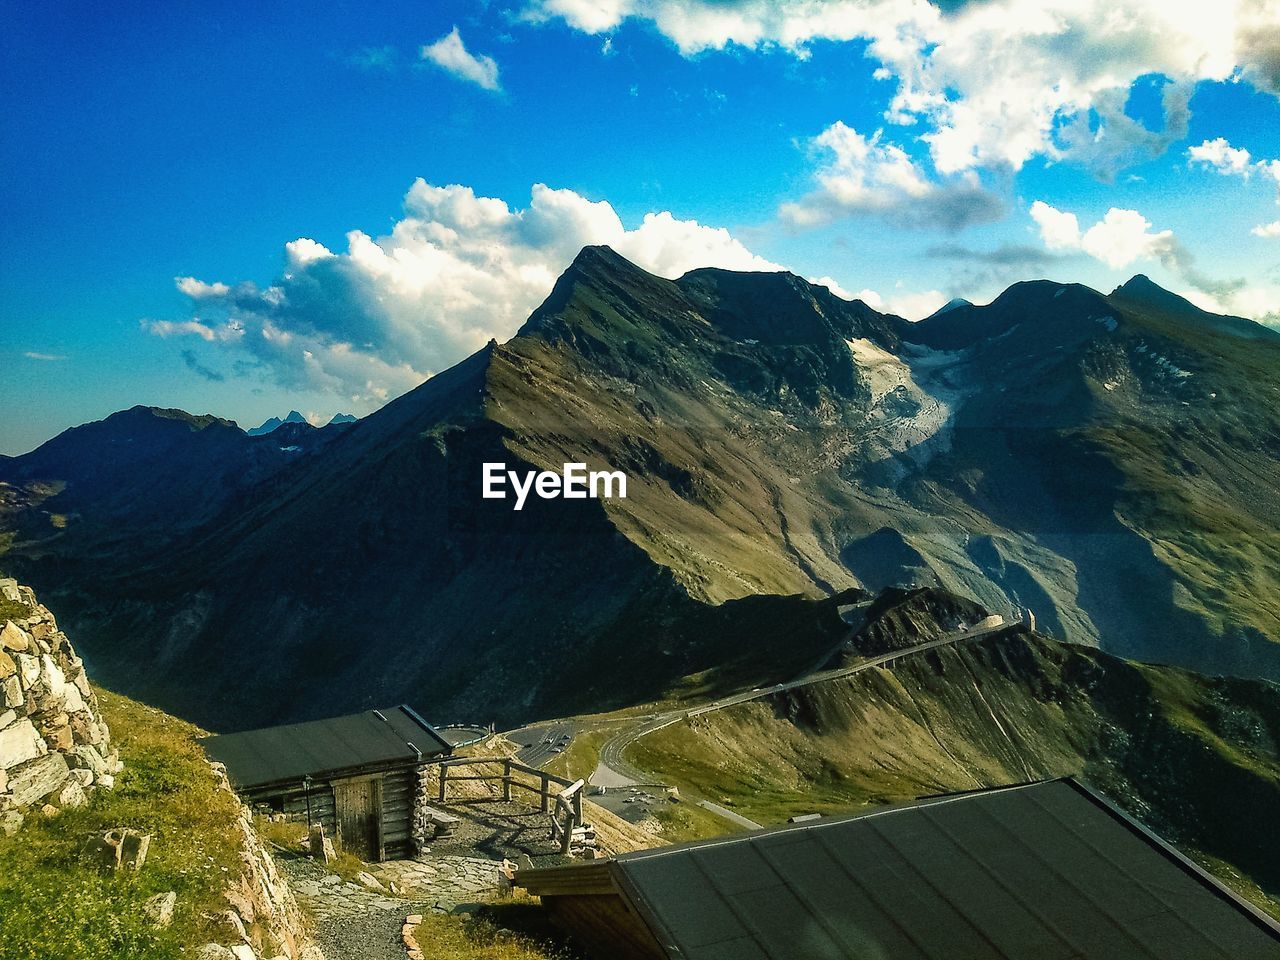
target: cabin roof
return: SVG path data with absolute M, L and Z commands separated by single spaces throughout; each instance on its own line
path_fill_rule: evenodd
M 293 784 L 308 776 L 317 779 L 364 769 L 408 764 L 449 754 L 452 747 L 424 720 L 407 705 L 387 709 L 209 737 L 200 741 L 208 757 L 225 765 L 231 782 L 240 789 L 251 790 L 277 784 Z
M 926 799 L 858 814 L 626 854 L 588 867 L 576 882 L 570 867 L 520 871 L 516 882 L 542 897 L 611 893 L 627 900 L 671 960 L 873 960 L 976 960 L 1035 957 L 1045 960 L 1174 960 L 1259 960 L 1280 957 L 1280 927 L 1137 823 L 1075 780 L 1065 779 Z

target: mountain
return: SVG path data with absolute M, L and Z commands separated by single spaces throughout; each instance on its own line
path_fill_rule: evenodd
M 846 678 L 794 689 L 666 727 L 637 743 L 628 758 L 661 782 L 677 784 L 683 795 L 713 797 L 743 815 L 770 824 L 804 813 L 842 813 L 853 808 L 1045 778 L 1078 776 L 1255 902 L 1274 913 L 1280 893 L 1280 837 L 1254 826 L 1280 803 L 1280 689 L 1266 682 L 1205 677 L 1182 670 L 1123 661 L 1096 650 L 1064 644 L 1020 626 L 990 636 L 899 660 L 890 670 L 869 670 Z M 958 618 L 972 622 L 972 605 L 940 590 L 890 592 L 877 599 L 850 645 L 853 657 L 902 647 L 943 635 Z
M 646 273 L 605 247 L 586 247 L 512 340 L 487 347 L 364 419 L 287 455 L 271 435 L 241 441 L 272 446 L 271 469 L 238 476 L 247 447 L 222 460 L 211 497 L 199 465 L 214 445 L 183 455 L 198 465 L 159 484 L 191 519 L 165 538 L 138 539 L 125 511 L 114 515 L 111 548 L 86 559 L 81 530 L 101 522 L 91 501 L 56 531 L 33 490 L 64 486 L 60 464 L 19 459 L 0 465 L 12 539 L 4 560 L 46 592 L 71 581 L 59 598 L 103 678 L 216 728 L 355 709 L 408 694 L 437 705 L 432 715 L 505 720 L 658 699 L 679 684 L 715 684 L 724 668 L 770 679 L 828 641 L 829 609 L 812 600 L 847 588 L 912 583 L 942 587 L 1006 614 L 1030 607 L 1043 631 L 1120 654 L 1209 670 L 1280 679 L 1280 506 L 1280 342 L 1266 330 L 1242 337 L 1231 319 L 1195 316 L 1131 284 L 1109 296 L 1076 284 L 1017 283 L 988 306 L 961 304 L 914 325 L 786 274 L 696 270 L 673 282 Z M 626 499 L 501 501 L 480 498 L 482 465 L 493 461 L 520 472 L 577 462 L 627 473 Z M 124 482 L 144 465 L 117 447 Z M 130 666 L 143 654 L 156 666 L 144 677 Z
M 326 425 L 330 426 L 353 423 L 357 422 L 358 418 L 353 415 L 345 413 L 335 413 Z
M 309 424 L 306 419 L 299 411 L 293 410 L 283 419 L 272 417 L 259 426 L 245 431 L 250 436 L 260 436 L 268 434 L 276 430 L 284 424 Z

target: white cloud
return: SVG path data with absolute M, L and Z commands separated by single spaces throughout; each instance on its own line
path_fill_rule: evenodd
M 867 138 L 842 122 L 834 123 L 814 139 L 813 146 L 827 158 L 815 174 L 816 189 L 797 201 L 783 204 L 778 212 L 784 221 L 799 227 L 820 225 L 843 217 L 873 215 L 911 226 L 934 226 L 954 231 L 974 223 L 997 220 L 1005 209 L 998 197 L 984 189 L 973 173 L 941 181 L 933 179 L 900 146 L 884 140 L 882 130 Z
M 1253 160 L 1248 150 L 1232 147 L 1226 139 L 1219 137 L 1188 149 L 1187 154 L 1190 163 L 1203 165 L 1225 176 L 1239 176 L 1247 180 L 1251 175 L 1256 174 L 1273 182 L 1280 188 L 1280 160 L 1274 159 Z M 1280 191 L 1275 201 L 1280 205 Z
M 154 335 L 164 338 L 175 336 L 183 336 L 194 335 L 206 341 L 211 342 L 216 339 L 216 333 L 212 328 L 198 320 L 182 321 L 153 320 L 143 322 L 143 327 Z
M 224 296 L 230 292 L 228 286 L 223 283 L 207 284 L 193 277 L 188 276 L 175 278 L 175 283 L 179 291 L 193 299 Z
M 1181 295 L 1203 309 L 1215 313 L 1245 317 L 1272 327 L 1280 328 L 1280 287 L 1276 283 L 1244 286 L 1218 295 L 1195 288 L 1179 291 Z
M 28 359 L 40 361 L 51 362 L 62 361 L 68 358 L 64 355 L 60 355 L 31 351 L 27 351 L 22 355 Z
M 1172 231 L 1151 232 L 1152 224 L 1136 210 L 1110 208 L 1103 218 L 1081 234 L 1077 218 L 1074 214 L 1061 211 L 1042 201 L 1035 201 L 1029 212 L 1039 227 L 1042 241 L 1049 250 L 1080 250 L 1113 269 L 1123 268 L 1141 259 L 1167 260 L 1176 249 Z
M 1203 164 L 1212 168 L 1223 175 L 1248 175 L 1251 165 L 1251 158 L 1248 150 L 1235 148 L 1224 138 L 1220 137 L 1213 140 L 1206 140 L 1197 146 L 1190 147 L 1187 152 L 1190 162 Z
M 1102 220 L 1085 231 L 1081 238 L 1080 246 L 1083 251 L 1113 269 L 1124 267 L 1140 259 L 1161 259 L 1168 256 L 1173 247 L 1173 233 L 1169 230 L 1152 233 L 1150 221 L 1134 210 L 1110 208 Z
M 649 21 L 687 56 L 736 45 L 748 48 L 782 47 L 803 58 L 813 40 L 865 41 L 867 55 L 881 64 L 879 75 L 898 84 L 887 116 L 904 124 L 922 119 L 933 127 L 927 138 L 937 167 L 944 174 L 982 166 L 1019 168 L 1033 157 L 1073 158 L 1107 174 L 1133 161 L 1158 154 L 1186 132 L 1190 94 L 1197 81 L 1240 79 L 1265 92 L 1280 93 L 1280 37 L 1275 0 L 1225 0 L 1212 4 L 1194 0 L 1005 0 L 939 5 L 919 0 L 529 0 L 525 15 L 534 20 L 560 18 L 581 31 L 596 34 L 612 31 L 627 17 Z M 1135 81 L 1154 75 L 1165 76 L 1163 129 L 1151 130 L 1127 117 L 1125 106 Z
M 1255 174 L 1274 183 L 1277 187 L 1276 203 L 1280 205 L 1280 159 L 1254 160 L 1247 149 L 1233 147 L 1225 138 L 1220 137 L 1213 140 L 1206 140 L 1199 145 L 1187 149 L 1188 163 L 1198 164 L 1213 170 L 1224 176 L 1238 176 L 1246 180 Z M 1280 236 L 1280 220 L 1269 224 L 1260 224 L 1252 229 L 1251 233 L 1262 238 Z
M 490 91 L 499 91 L 499 70 L 495 61 L 489 56 L 477 56 L 467 51 L 456 25 L 450 33 L 433 43 L 422 47 L 420 57 L 457 76 Z
M 535 185 L 527 208 L 513 210 L 502 200 L 477 196 L 468 186 L 432 186 L 419 178 L 404 197 L 404 215 L 385 237 L 374 238 L 358 230 L 348 232 L 346 252 L 334 252 L 305 237 L 286 244 L 284 272 L 270 285 L 222 284 L 223 295 L 198 297 L 200 319 L 148 322 L 145 327 L 158 336 L 192 335 L 248 353 L 250 367 L 288 387 L 326 390 L 366 409 L 400 393 L 478 349 L 491 338 L 506 340 L 548 294 L 558 276 L 584 245 L 605 244 L 650 271 L 672 278 L 698 266 L 744 270 L 778 270 L 782 267 L 755 255 L 726 230 L 676 218 L 668 212 L 649 213 L 635 229 L 627 229 L 609 203 L 589 200 L 574 192 Z
M 938 289 L 914 293 L 902 293 L 889 297 L 882 309 L 908 320 L 918 321 L 934 313 L 948 302 L 950 298 Z
M 1110 208 L 1102 219 L 1080 234 L 1076 215 L 1063 212 L 1041 201 L 1036 201 L 1029 210 L 1040 229 L 1041 238 L 1047 248 L 1080 250 L 1114 270 L 1124 268 L 1140 260 L 1156 260 L 1191 289 L 1177 291 L 1202 308 L 1217 313 L 1237 315 L 1280 327 L 1280 288 L 1270 283 L 1251 283 L 1243 279 L 1220 280 L 1206 275 L 1197 268 L 1194 257 L 1170 230 L 1153 231 L 1151 222 L 1136 210 Z M 1280 235 L 1280 222 L 1276 222 L 1276 233 Z
M 1081 236 L 1078 220 L 1075 214 L 1060 211 L 1044 202 L 1037 200 L 1031 205 L 1030 214 L 1039 227 L 1042 240 L 1047 248 L 1054 251 L 1079 249 Z

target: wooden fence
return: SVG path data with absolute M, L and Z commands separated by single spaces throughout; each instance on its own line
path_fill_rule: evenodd
M 438 797 L 440 803 L 446 803 L 448 782 L 481 781 L 501 784 L 501 799 L 510 803 L 513 789 L 523 790 L 538 795 L 541 812 L 552 814 L 552 835 L 560 841 L 563 854 L 568 855 L 576 840 L 580 846 L 590 839 L 591 828 L 584 822 L 582 810 L 582 794 L 585 784 L 581 779 L 574 781 L 525 765 L 511 758 L 462 758 L 447 759 L 440 763 Z M 476 773 L 453 772 L 464 768 L 479 769 Z M 534 778 L 536 783 L 527 782 L 516 774 Z

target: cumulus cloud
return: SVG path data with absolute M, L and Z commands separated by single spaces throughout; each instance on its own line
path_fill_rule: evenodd
M 467 51 L 456 25 L 450 33 L 431 44 L 421 47 L 421 58 L 461 78 L 490 91 L 499 91 L 499 69 L 494 59 L 488 56 L 477 56 Z
M 981 166 L 1019 168 L 1034 156 L 1078 159 L 1106 177 L 1129 162 L 1156 155 L 1186 132 L 1189 96 L 1198 80 L 1242 80 L 1265 92 L 1280 93 L 1280 43 L 1274 0 L 1224 0 L 1213 5 L 1192 0 L 987 0 L 983 2 L 935 4 L 919 0 L 529 0 L 525 16 L 536 21 L 557 18 L 586 33 L 607 33 L 628 17 L 648 21 L 688 56 L 733 45 L 749 48 L 777 46 L 804 58 L 812 41 L 864 41 L 867 55 L 881 65 L 877 75 L 897 82 L 887 116 L 898 123 L 928 122 L 928 139 L 937 168 L 945 174 Z M 1155 76 L 1169 80 L 1162 92 L 1164 119 L 1159 129 L 1149 129 L 1126 114 L 1127 97 L 1137 81 Z
M 1197 146 L 1190 147 L 1187 152 L 1188 162 L 1192 165 L 1211 169 L 1224 176 L 1236 176 L 1246 180 L 1255 175 L 1272 182 L 1277 188 L 1276 203 L 1280 205 L 1280 160 L 1274 159 L 1254 160 L 1247 149 L 1233 147 L 1225 138 L 1220 137 L 1213 140 L 1206 140 Z M 1280 220 L 1273 223 L 1257 225 L 1251 232 L 1258 237 L 1271 237 L 1280 235 Z
M 885 141 L 881 130 L 867 138 L 842 122 L 834 123 L 813 140 L 813 147 L 826 159 L 814 176 L 817 188 L 797 201 L 783 204 L 778 211 L 784 221 L 799 227 L 820 225 L 843 217 L 878 216 L 903 225 L 940 228 L 955 231 L 972 224 L 997 220 L 1003 215 L 1004 205 L 999 198 L 984 188 L 973 173 L 941 180 L 934 179 L 898 145 Z
M 1238 175 L 1247 176 L 1251 168 L 1251 157 L 1248 150 L 1233 148 L 1225 138 L 1220 137 L 1213 140 L 1205 140 L 1199 145 L 1188 148 L 1187 154 L 1190 162 L 1204 165 L 1214 169 L 1222 175 Z
M 230 292 L 229 287 L 223 283 L 205 283 L 193 277 L 188 276 L 175 278 L 175 283 L 179 291 L 193 299 L 199 299 L 224 296 Z
M 1076 215 L 1060 211 L 1040 200 L 1031 205 L 1030 214 L 1039 227 L 1042 241 L 1049 250 L 1079 250 L 1117 270 L 1141 259 L 1167 260 L 1172 256 L 1176 246 L 1172 231 L 1151 232 L 1152 224 L 1136 210 L 1110 208 L 1103 218 L 1082 233 Z
M 650 271 L 673 278 L 695 267 L 712 266 L 744 270 L 777 270 L 781 267 L 752 253 L 726 230 L 676 218 L 668 212 L 649 213 L 634 229 L 628 229 L 608 202 L 590 200 L 572 191 L 534 185 L 528 207 L 516 210 L 500 199 L 481 197 L 464 185 L 432 186 L 419 178 L 404 197 L 404 215 L 387 235 L 376 239 L 357 229 L 347 234 L 345 251 L 334 252 L 311 238 L 286 243 L 283 271 L 265 288 L 253 283 L 188 285 L 200 317 L 181 321 L 145 321 L 144 327 L 159 337 L 192 336 L 248 355 L 248 368 L 289 388 L 327 391 L 368 409 L 408 389 L 480 348 L 491 338 L 508 339 L 550 291 L 555 280 L 583 246 L 603 243 Z
M 1171 230 L 1152 232 L 1152 224 L 1136 210 L 1110 208 L 1103 218 L 1082 233 L 1076 215 L 1061 211 L 1038 199 L 1031 205 L 1030 214 L 1038 225 L 1042 241 L 1049 250 L 1079 250 L 1116 270 L 1143 259 L 1154 259 L 1166 262 L 1178 259 L 1179 249 Z

